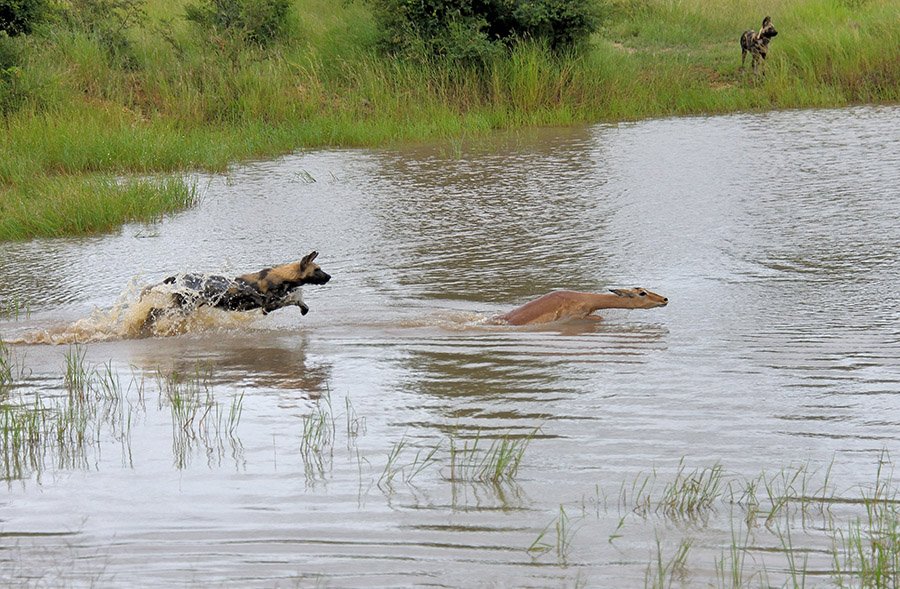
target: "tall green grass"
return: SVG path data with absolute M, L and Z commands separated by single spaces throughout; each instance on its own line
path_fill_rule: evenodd
M 603 0 L 605 23 L 585 52 L 557 58 L 542 46 L 526 44 L 480 70 L 464 69 L 455 64 L 412 65 L 380 56 L 374 51 L 375 26 L 366 4 L 295 0 L 293 38 L 267 51 L 224 52 L 191 29 L 182 17 L 183 4 L 149 0 L 150 21 L 130 34 L 130 56 L 125 65 L 87 33 L 64 31 L 26 41 L 20 86 L 26 89 L 24 107 L 0 120 L 0 239 L 104 231 L 125 220 L 150 217 L 194 202 L 176 182 L 127 188 L 92 176 L 168 173 L 190 169 L 221 170 L 235 160 L 274 155 L 301 147 L 378 145 L 402 141 L 478 135 L 495 129 L 540 125 L 559 125 L 658 116 L 796 107 L 817 107 L 900 100 L 900 27 L 896 27 L 896 4 L 890 0 L 793 0 L 789 2 L 737 0 Z M 764 78 L 738 72 L 740 32 L 758 27 L 764 15 L 771 15 L 780 34 L 772 42 Z M 170 195 L 141 211 L 111 206 L 110 201 L 147 199 L 153 189 Z M 45 220 L 63 201 L 72 203 L 68 211 L 86 211 L 77 224 Z M 59 199 L 51 206 L 40 206 L 53 195 Z M 87 198 L 99 191 L 105 198 Z M 18 220 L 5 219 L 14 210 Z
M 0 236 L 6 239 L 22 239 L 38 236 L 54 237 L 66 235 L 92 233 L 111 230 L 128 221 L 143 221 L 155 219 L 167 212 L 173 212 L 192 205 L 196 201 L 197 193 L 193 185 L 177 177 L 163 179 L 159 181 L 145 180 L 131 180 L 121 183 L 110 177 L 70 176 L 41 177 L 13 188 L 0 189 Z

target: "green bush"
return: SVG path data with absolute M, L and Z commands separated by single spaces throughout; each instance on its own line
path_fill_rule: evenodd
M 387 52 L 418 60 L 448 59 L 474 63 L 483 63 L 522 40 L 535 41 L 557 53 L 568 50 L 584 41 L 599 26 L 599 13 L 595 2 L 582 0 L 369 0 L 379 24 L 382 46 Z
M 70 0 L 61 10 L 62 19 L 70 29 L 82 33 L 95 40 L 113 63 L 117 63 L 129 69 L 135 65 L 133 46 L 127 35 L 128 30 L 146 22 L 145 0 Z
M 0 32 L 4 32 L 11 37 L 23 34 L 29 34 L 33 28 L 47 13 L 47 0 L 0 0 Z
M 244 44 L 251 44 L 261 47 L 266 47 L 281 39 L 289 29 L 289 12 L 291 5 L 291 0 L 203 0 L 198 4 L 185 6 L 185 16 L 207 34 L 214 36 L 220 36 Z

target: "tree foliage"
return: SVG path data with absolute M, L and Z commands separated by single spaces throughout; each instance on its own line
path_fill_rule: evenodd
M 4 32 L 11 37 L 30 33 L 35 25 L 46 15 L 48 8 L 47 0 L 0 0 L 0 32 Z
M 186 18 L 208 34 L 225 37 L 243 44 L 252 44 L 261 47 L 266 47 L 280 39 L 288 29 L 291 0 L 202 0 L 198 4 L 186 5 L 185 12 Z
M 583 42 L 599 25 L 599 15 L 596 5 L 589 0 L 368 0 L 374 9 L 380 27 L 382 47 L 388 52 L 419 60 L 444 59 L 475 63 L 483 62 L 521 41 L 528 40 L 544 43 L 554 52 L 565 51 Z

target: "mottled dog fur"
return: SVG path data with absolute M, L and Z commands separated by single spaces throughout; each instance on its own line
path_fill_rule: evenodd
M 319 255 L 314 251 L 299 261 L 264 269 L 258 272 L 242 275 L 232 279 L 220 275 L 186 274 L 168 277 L 160 284 L 167 286 L 171 303 L 169 309 L 155 308 L 151 310 L 145 323 L 145 328 L 170 309 L 185 314 L 201 306 L 208 306 L 233 311 L 246 311 L 261 309 L 264 314 L 288 306 L 298 306 L 304 316 L 309 310 L 300 296 L 299 287 L 306 284 L 325 284 L 332 278 L 312 261 Z M 143 296 L 156 287 L 149 287 L 144 291 Z
M 740 39 L 740 43 L 742 51 L 741 64 L 741 70 L 744 70 L 747 52 L 751 53 L 753 74 L 758 74 L 758 67 L 760 63 L 766 59 L 769 43 L 772 38 L 778 34 L 773 25 L 771 17 L 767 16 L 763 19 L 761 28 L 758 32 L 753 30 L 748 30 L 743 33 Z

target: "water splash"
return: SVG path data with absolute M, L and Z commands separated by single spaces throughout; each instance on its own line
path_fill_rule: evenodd
M 196 299 L 196 292 L 187 290 L 182 280 L 176 280 L 174 284 L 158 284 L 144 288 L 134 278 L 110 309 L 96 309 L 88 316 L 69 324 L 52 326 L 28 332 L 10 343 L 47 344 L 63 344 L 96 342 L 153 337 L 165 337 L 177 335 L 243 327 L 252 322 L 260 314 L 255 312 L 233 312 L 205 306 L 182 308 L 175 304 L 174 295 L 180 295 L 189 299 Z

